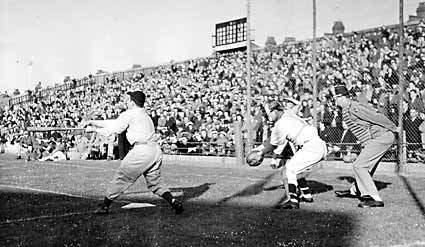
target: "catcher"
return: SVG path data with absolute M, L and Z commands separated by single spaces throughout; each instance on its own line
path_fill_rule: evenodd
M 283 176 L 287 178 L 288 188 L 289 200 L 278 205 L 277 208 L 286 209 L 298 209 L 300 200 L 308 202 L 313 202 L 310 189 L 307 185 L 305 178 L 308 174 L 313 166 L 323 159 L 327 153 L 326 143 L 319 137 L 317 130 L 314 126 L 310 125 L 296 115 L 289 113 L 284 113 L 284 108 L 279 102 L 273 102 L 270 106 L 269 120 L 274 123 L 271 133 L 270 139 L 263 144 L 253 150 L 246 158 L 248 165 L 253 166 L 259 166 L 263 160 L 265 154 L 272 152 L 279 146 L 285 146 L 288 142 L 300 147 L 295 153 L 293 157 L 286 162 L 286 170 L 282 170 Z M 272 166 L 279 167 L 278 163 L 283 163 L 276 160 L 272 162 Z

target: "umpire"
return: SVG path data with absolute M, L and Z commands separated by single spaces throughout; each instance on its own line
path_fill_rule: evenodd
M 171 206 L 177 214 L 183 213 L 183 208 L 182 203 L 173 197 L 169 190 L 162 185 L 160 169 L 162 164 L 162 152 L 160 147 L 156 141 L 154 135 L 155 131 L 153 123 L 151 119 L 144 108 L 145 98 L 145 94 L 140 91 L 128 92 L 129 98 L 127 101 L 128 110 L 120 114 L 118 118 L 114 120 L 91 120 L 84 124 L 87 126 L 87 131 L 94 131 L 106 136 L 123 133 L 125 130 L 128 141 L 132 147 L 121 162 L 120 166 L 116 172 L 114 177 L 109 186 L 104 201 L 95 212 L 97 214 L 108 214 L 111 203 L 134 183 L 140 176 L 144 176 L 148 187 L 152 192 L 164 198 Z
M 355 182 L 349 190 L 335 191 L 337 197 L 342 197 L 359 198 L 361 202 L 357 205 L 362 208 L 375 207 L 383 207 L 384 203 L 381 198 L 375 185 L 372 177 L 381 159 L 389 148 L 391 147 L 395 139 L 394 132 L 398 132 L 398 127 L 384 115 L 376 111 L 369 105 L 352 100 L 348 97 L 349 92 L 344 85 L 339 85 L 334 87 L 334 97 L 336 104 L 342 108 L 343 120 L 362 145 L 362 150 L 353 164 Z

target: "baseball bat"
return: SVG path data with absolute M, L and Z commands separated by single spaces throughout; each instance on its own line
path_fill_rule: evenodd
M 86 128 L 76 127 L 27 127 L 27 131 L 34 132 L 38 132 L 55 131 L 84 131 L 85 129 Z

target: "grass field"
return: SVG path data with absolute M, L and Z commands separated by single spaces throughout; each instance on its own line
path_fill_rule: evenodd
M 0 155 L 0 246 L 425 246 L 425 173 L 400 176 L 378 169 L 375 179 L 385 203 L 385 208 L 363 209 L 357 207 L 358 201 L 354 199 L 337 199 L 332 190 L 347 188 L 352 178 L 351 170 L 347 168 L 324 167 L 311 175 L 308 180 L 314 191 L 315 203 L 302 205 L 300 210 L 285 211 L 272 208 L 282 199 L 283 191 L 280 187 L 280 175 L 273 170 L 263 169 L 204 167 L 200 164 L 178 164 L 168 161 L 163 165 L 163 180 L 173 193 L 184 201 L 186 211 L 181 215 L 175 215 L 166 203 L 146 190 L 143 179 L 132 187 L 117 203 L 113 204 L 111 214 L 106 216 L 98 216 L 91 213 L 102 198 L 107 185 L 119 161 L 25 162 Z M 130 202 L 147 202 L 156 206 L 134 209 L 121 209 Z

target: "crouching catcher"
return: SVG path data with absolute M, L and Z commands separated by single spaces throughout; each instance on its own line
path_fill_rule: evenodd
M 310 189 L 308 186 L 305 178 L 311 171 L 314 166 L 326 156 L 327 152 L 326 144 L 319 136 L 316 128 L 309 124 L 299 117 L 291 113 L 284 113 L 284 108 L 277 102 L 273 102 L 270 107 L 269 120 L 274 122 L 270 138 L 263 144 L 253 150 L 247 157 L 247 165 L 256 166 L 262 163 L 264 155 L 273 152 L 279 146 L 284 146 L 290 143 L 300 147 L 295 153 L 293 157 L 288 160 L 285 165 L 286 169 L 282 169 L 282 177 L 287 179 L 288 189 L 289 200 L 277 205 L 277 208 L 286 209 L 299 209 L 300 200 L 307 202 L 313 202 Z

